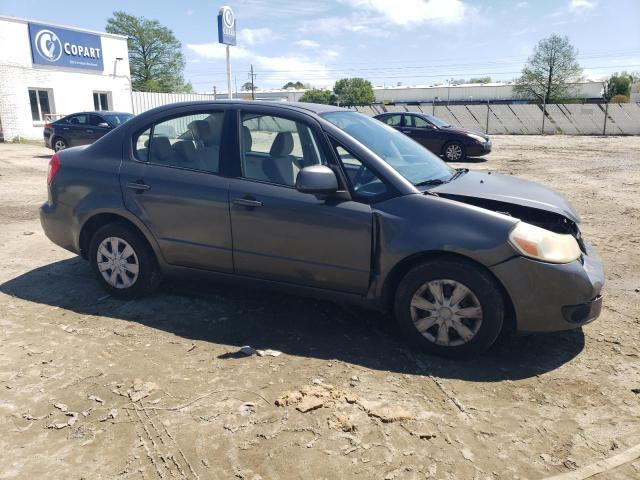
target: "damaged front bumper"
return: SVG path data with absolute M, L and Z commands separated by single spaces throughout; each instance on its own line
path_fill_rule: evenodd
M 511 298 L 515 312 L 518 333 L 550 332 L 578 328 L 594 320 L 599 316 L 602 305 L 602 289 L 604 285 L 604 269 L 600 258 L 590 245 L 585 245 L 586 252 L 579 260 L 566 264 L 552 264 L 522 257 L 515 257 L 490 268 L 500 280 Z

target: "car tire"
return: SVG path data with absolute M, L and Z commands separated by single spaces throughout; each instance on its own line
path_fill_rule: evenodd
M 61 137 L 55 137 L 52 142 L 53 148 L 55 152 L 68 148 L 68 145 L 66 141 Z
M 89 260 L 98 280 L 105 290 L 112 296 L 127 299 L 139 298 L 152 292 L 160 284 L 161 274 L 154 253 L 140 234 L 130 227 L 121 223 L 112 223 L 99 228 L 91 238 L 89 252 Z
M 500 289 L 490 274 L 471 262 L 459 258 L 437 259 L 420 264 L 411 269 L 401 281 L 396 291 L 394 310 L 396 321 L 400 330 L 413 345 L 430 353 L 455 358 L 464 358 L 484 352 L 496 341 L 502 329 L 505 313 L 504 300 Z
M 443 149 L 443 155 L 444 159 L 448 162 L 460 162 L 466 160 L 466 150 L 465 146 L 461 143 L 457 141 L 453 141 L 446 144 Z

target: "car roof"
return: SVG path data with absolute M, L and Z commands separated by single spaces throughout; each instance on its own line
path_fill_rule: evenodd
M 92 114 L 106 114 L 127 115 L 133 115 L 133 114 L 129 112 L 109 111 L 105 110 L 101 110 L 99 111 L 86 111 L 76 112 L 65 115 L 65 117 L 74 116 L 72 115 Z
M 349 111 L 343 108 L 332 105 L 298 102 L 267 101 L 257 100 L 246 100 L 234 99 L 232 100 L 212 100 L 190 101 L 174 103 L 157 107 L 151 110 L 157 111 L 167 107 L 175 108 L 176 107 L 212 105 L 218 105 L 222 104 L 248 106 L 269 106 L 282 108 L 292 110 L 312 112 L 318 114 L 335 111 Z

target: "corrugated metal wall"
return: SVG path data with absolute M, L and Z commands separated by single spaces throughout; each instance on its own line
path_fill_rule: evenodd
M 214 100 L 214 96 L 207 94 L 191 94 L 169 93 L 143 92 L 132 92 L 133 102 L 134 114 L 138 114 L 156 107 L 179 102 L 205 100 L 205 101 Z
M 432 114 L 453 125 L 481 131 L 491 134 L 540 134 L 542 129 L 542 105 L 529 104 L 463 105 L 454 105 L 446 106 L 429 104 L 411 105 L 396 105 L 390 106 L 354 107 L 358 111 L 369 116 L 375 115 L 382 109 L 392 112 L 414 111 Z M 550 104 L 546 106 L 546 116 L 544 128 L 544 134 L 593 135 L 602 135 L 605 127 L 605 111 L 606 113 L 606 135 L 640 135 L 640 104 L 634 103 L 621 104 L 595 104 Z

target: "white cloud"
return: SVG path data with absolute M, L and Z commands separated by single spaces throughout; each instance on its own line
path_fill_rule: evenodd
M 301 39 L 303 40 L 296 41 L 294 44 L 299 47 L 304 48 L 319 48 L 320 46 L 321 45 L 317 42 L 312 40 L 305 39 Z
M 268 28 L 263 28 L 251 29 L 245 28 L 247 29 L 241 29 L 238 33 L 238 43 L 245 43 L 249 45 L 253 45 L 267 41 L 275 38 L 274 32 Z
M 397 0 L 344 0 L 354 8 L 374 12 L 381 15 L 394 24 L 404 26 L 412 26 L 430 22 L 436 23 L 453 24 L 461 22 L 468 10 L 468 6 L 460 0 L 402 0 L 401 2 Z
M 191 15 L 195 14 L 195 10 L 193 9 L 189 9 L 185 12 L 187 16 L 193 16 Z
M 384 21 L 379 18 L 360 14 L 355 14 L 350 17 L 322 17 L 303 22 L 298 29 L 299 32 L 307 34 L 310 33 L 319 33 L 325 36 L 332 36 L 347 32 L 356 33 L 370 36 L 387 38 L 391 36 L 391 32 L 385 28 Z
M 231 52 L 232 61 L 241 60 L 245 63 L 251 63 L 255 65 L 258 76 L 258 85 L 278 87 L 287 82 L 297 80 L 319 86 L 332 85 L 335 79 L 331 77 L 325 64 L 320 61 L 310 59 L 302 55 L 292 54 L 277 56 L 271 56 L 259 55 L 254 52 L 239 46 L 234 46 Z M 225 45 L 217 43 L 205 43 L 203 44 L 187 44 L 187 48 L 198 57 L 210 60 L 222 60 L 226 58 Z M 322 57 L 328 59 L 335 58 L 339 53 L 329 49 Z
M 520 2 L 516 4 L 516 8 L 524 8 L 529 6 L 528 1 L 524 0 L 525 1 L 520 1 Z
M 590 11 L 596 8 L 598 3 L 596 0 L 571 0 L 569 4 L 569 10 L 574 13 L 582 13 Z
M 187 48 L 199 56 L 208 59 L 226 59 L 226 46 L 220 43 L 205 43 L 203 44 L 187 44 Z M 234 46 L 231 54 L 233 59 L 243 59 L 250 58 L 253 54 L 242 47 Z

